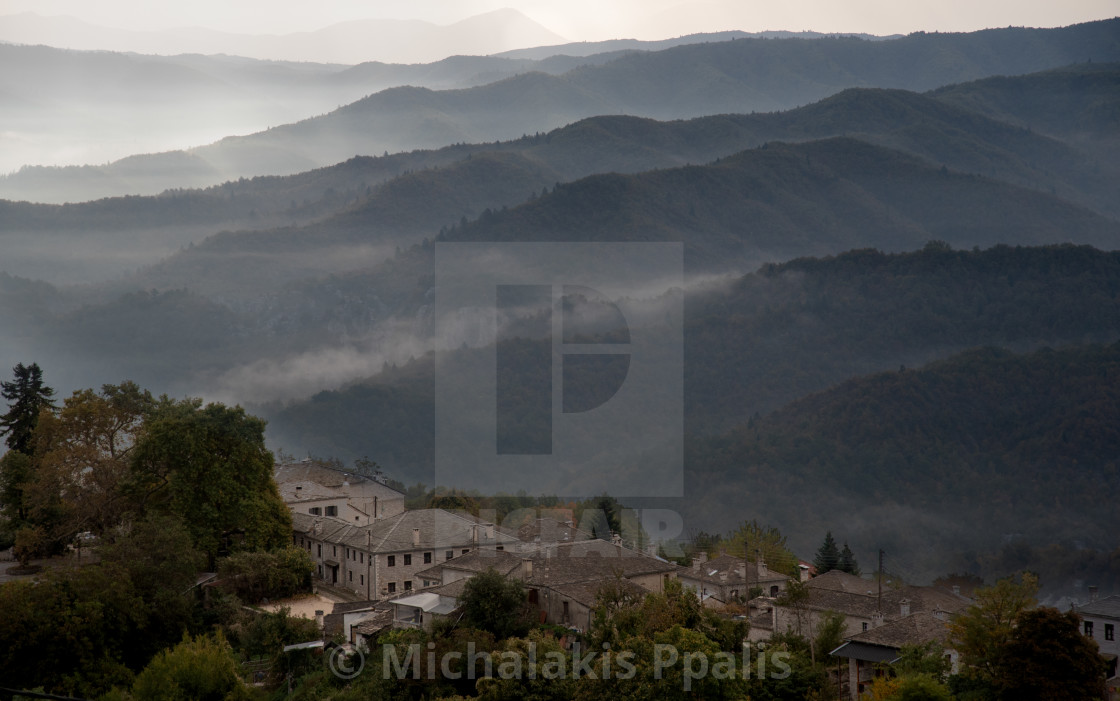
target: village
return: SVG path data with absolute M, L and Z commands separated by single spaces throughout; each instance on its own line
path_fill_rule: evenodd
M 831 615 L 843 617 L 842 644 L 830 651 L 830 677 L 844 699 L 858 698 L 901 657 L 904 647 L 937 646 L 944 654 L 948 671 L 958 673 L 960 661 L 950 637 L 949 622 L 975 602 L 958 584 L 948 588 L 887 583 L 835 570 L 817 574 L 811 563 L 799 561 L 797 578 L 770 569 L 760 555 L 753 561 L 724 552 L 713 558 L 701 552 L 685 567 L 659 556 L 656 541 L 639 550 L 628 546 L 617 532 L 608 541 L 580 528 L 567 509 L 541 509 L 515 525 L 490 523 L 468 513 L 437 509 L 405 509 L 405 496 L 377 474 L 370 478 L 310 460 L 276 466 L 275 478 L 282 497 L 292 512 L 293 545 L 307 551 L 315 566 L 316 598 L 303 611 L 314 615 L 326 641 L 341 639 L 346 646 L 368 652 L 389 629 L 431 629 L 440 619 L 455 619 L 460 613 L 459 599 L 469 579 L 491 570 L 522 584 L 539 622 L 571 630 L 573 640 L 590 629 L 599 594 L 607 584 L 639 596 L 663 592 L 672 579 L 695 594 L 704 608 L 750 624 L 746 644 L 765 644 L 775 634 L 794 633 L 811 639 Z M 1118 698 L 1115 662 L 1120 651 L 1114 632 L 1120 621 L 1120 596 L 1111 596 L 1079 608 L 1085 636 L 1093 638 L 1111 664 L 1110 699 Z

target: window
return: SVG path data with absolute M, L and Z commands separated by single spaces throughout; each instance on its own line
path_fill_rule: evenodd
M 471 551 L 468 549 L 462 549 L 462 554 L 465 555 L 469 553 Z
M 347 548 L 345 550 L 346 556 L 345 554 L 346 559 L 350 559 L 350 550 L 351 549 Z
M 407 566 L 411 565 L 411 561 L 412 557 L 411 554 L 406 554 L 402 557 L 404 558 L 403 565 Z
M 364 564 L 364 552 L 359 552 L 359 560 L 360 564 Z
M 349 572 L 348 573 L 348 578 L 351 583 L 353 579 L 353 576 L 352 578 L 353 572 L 351 571 Z
M 317 547 L 317 554 L 319 558 L 322 558 L 322 544 L 318 544 Z
M 309 509 L 309 514 L 314 515 L 321 515 L 321 508 L 319 507 L 312 507 L 310 508 Z
M 1088 637 L 1093 638 L 1093 621 L 1084 621 L 1084 634 Z
M 452 550 L 447 550 L 445 554 L 445 559 L 448 560 L 453 559 L 454 555 L 454 551 Z
M 431 564 L 432 562 L 432 554 L 431 552 L 427 552 L 425 553 L 424 554 L 424 564 Z
M 1113 641 L 1115 638 L 1114 624 L 1110 624 L 1106 623 L 1104 626 L 1104 639 L 1107 641 Z
M 332 546 L 332 555 L 333 557 L 337 557 L 337 546 Z
M 497 551 L 502 551 L 504 550 L 504 546 L 502 545 L 497 545 L 496 548 Z
M 325 516 L 337 516 L 337 506 L 332 505 L 325 507 Z
M 770 588 L 770 597 L 777 597 L 780 590 L 778 585 L 772 585 Z
M 360 585 L 364 585 L 364 574 L 361 574 L 360 577 Z
M 395 593 L 396 589 L 396 583 L 394 582 L 389 582 L 388 585 L 388 589 L 389 593 Z
M 394 555 L 391 555 L 387 556 L 387 566 L 390 567 L 394 567 L 395 565 L 395 557 Z
M 407 579 L 404 583 L 404 588 L 406 591 L 412 589 L 412 581 Z
M 866 632 L 868 629 L 868 624 L 867 622 L 863 622 L 862 625 L 862 631 Z

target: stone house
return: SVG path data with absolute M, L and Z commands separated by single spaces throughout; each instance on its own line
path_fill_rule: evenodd
M 1101 654 L 1111 665 L 1107 684 L 1110 701 L 1120 701 L 1120 678 L 1117 661 L 1120 656 L 1120 640 L 1117 635 L 1120 630 L 1120 595 L 1113 595 L 1096 601 L 1094 592 L 1092 600 L 1087 604 L 1073 608 L 1082 617 L 1082 631 L 1084 635 L 1096 641 Z
M 846 662 L 847 673 L 838 672 L 834 680 L 840 682 L 841 698 L 856 699 L 863 694 L 876 675 L 882 672 L 884 665 L 891 665 L 899 660 L 903 646 L 937 642 L 945 649 L 951 673 L 957 673 L 959 666 L 959 654 L 949 646 L 950 637 L 948 612 L 932 613 L 922 612 L 912 614 L 847 637 L 844 643 L 829 653 L 842 663 Z
M 293 512 L 293 544 L 307 550 L 316 566 L 316 573 L 325 583 L 350 589 L 369 600 L 381 600 L 421 588 L 420 572 L 439 562 L 445 562 L 483 548 L 498 550 L 518 542 L 516 538 L 493 525 L 475 518 L 438 509 L 412 510 L 374 521 L 368 525 L 352 525 L 340 519 Z
M 845 637 L 861 633 L 915 613 L 939 614 L 949 616 L 961 611 L 972 602 L 968 598 L 939 588 L 910 586 L 884 588 L 880 598 L 877 581 L 837 571 L 831 571 L 807 581 L 809 595 L 806 601 L 796 604 L 785 602 L 781 597 L 751 602 L 764 615 L 752 615 L 751 640 L 765 639 L 773 633 L 790 631 L 810 636 L 818 629 L 826 614 L 836 612 L 845 616 Z
M 662 592 L 668 580 L 675 577 L 679 566 L 600 539 L 547 545 L 524 562 L 521 570 L 530 603 L 539 610 L 541 622 L 560 624 L 587 630 L 598 591 L 606 583 L 613 582 L 637 596 L 650 592 Z
M 756 588 L 761 589 L 764 596 L 776 597 L 785 591 L 790 577 L 769 569 L 764 561 L 750 562 L 724 554 L 709 560 L 702 554 L 693 559 L 692 566 L 678 571 L 677 576 L 685 587 L 692 589 L 704 603 L 712 600 L 722 603 L 729 603 L 746 600 L 751 590 Z
M 387 485 L 383 478 L 371 478 L 309 460 L 279 465 L 274 468 L 274 477 L 282 498 L 292 512 L 337 518 L 349 524 L 366 525 L 375 520 L 395 516 L 404 512 L 404 494 Z

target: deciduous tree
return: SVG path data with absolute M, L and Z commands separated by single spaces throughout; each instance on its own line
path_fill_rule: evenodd
M 974 594 L 975 602 L 950 624 L 950 629 L 953 646 L 960 654 L 965 673 L 989 681 L 993 681 L 1000 654 L 1012 636 L 1016 619 L 1023 611 L 1035 606 L 1038 587 L 1037 578 L 1029 573 L 1022 573 L 1018 579 L 1006 578 L 989 587 L 977 589 Z
M 1080 634 L 1080 617 L 1074 612 L 1062 612 L 1049 607 L 1020 611 L 1013 633 L 994 664 L 994 682 L 1002 698 L 1020 701 L 1076 701 L 1104 698 L 1107 665 L 1101 656 L 1096 642 Z
M 287 544 L 292 534 L 290 513 L 281 499 L 273 477 L 273 458 L 264 445 L 264 421 L 247 414 L 241 407 L 232 408 L 219 404 L 202 405 L 201 400 L 163 401 L 145 424 L 143 434 L 133 450 L 127 488 L 131 496 L 147 507 L 180 516 L 186 525 L 195 547 L 208 555 L 211 568 L 220 553 L 242 550 L 267 550 Z

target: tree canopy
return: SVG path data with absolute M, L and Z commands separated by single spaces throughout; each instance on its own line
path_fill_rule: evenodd
M 520 581 L 507 579 L 492 568 L 473 577 L 467 582 L 459 599 L 463 612 L 463 622 L 468 626 L 489 632 L 500 638 L 524 634 L 528 629 L 528 619 L 525 614 L 526 594 Z
M 291 536 L 291 518 L 273 479 L 273 458 L 264 445 L 264 422 L 238 407 L 232 408 L 219 404 L 202 405 L 201 400 L 163 401 L 145 425 L 144 433 L 133 450 L 128 488 L 133 497 L 150 508 L 176 515 L 184 519 L 195 547 L 208 555 L 212 563 L 219 554 L 242 550 L 269 549 L 287 544 Z

